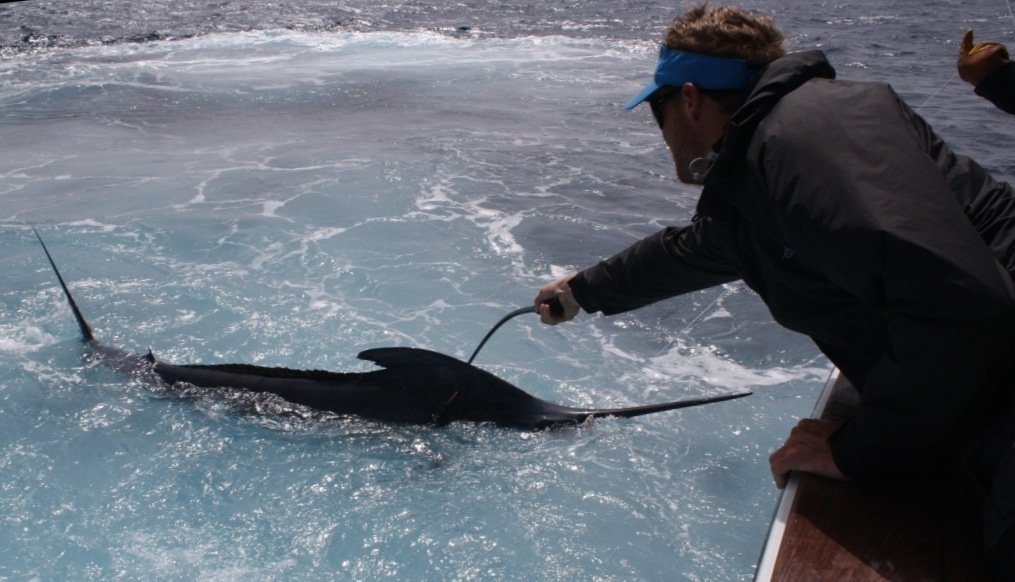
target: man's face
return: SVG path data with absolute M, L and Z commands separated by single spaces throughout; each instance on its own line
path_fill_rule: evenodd
M 660 125 L 664 141 L 670 150 L 675 166 L 677 177 L 681 182 L 689 184 L 701 184 L 703 180 L 694 180 L 688 168 L 692 160 L 707 155 L 709 147 L 702 148 L 688 118 L 688 114 L 683 107 L 683 101 L 678 90 L 653 99 L 651 105 L 657 121 Z

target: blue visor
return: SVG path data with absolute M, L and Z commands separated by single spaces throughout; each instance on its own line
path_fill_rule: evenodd
M 704 90 L 745 89 L 758 77 L 759 69 L 749 68 L 745 60 L 705 55 L 675 50 L 662 46 L 653 81 L 646 86 L 625 105 L 625 109 L 631 109 L 647 99 L 662 86 L 672 86 L 679 87 L 689 82 Z

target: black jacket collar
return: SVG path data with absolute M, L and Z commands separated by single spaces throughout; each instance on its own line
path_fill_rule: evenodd
M 835 72 L 822 51 L 812 50 L 788 55 L 773 62 L 766 66 L 745 103 L 730 117 L 719 151 L 719 156 L 711 168 L 698 204 L 697 212 L 702 215 L 717 216 L 723 214 L 723 206 L 742 189 L 740 185 L 747 165 L 746 152 L 757 127 L 782 97 L 814 78 L 835 79 Z

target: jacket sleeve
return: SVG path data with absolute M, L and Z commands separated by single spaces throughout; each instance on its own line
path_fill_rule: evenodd
M 953 187 L 962 188 L 963 176 L 945 176 L 930 152 L 935 137 L 926 126 L 888 87 L 863 84 L 852 90 L 783 99 L 750 146 L 761 161 L 755 177 L 767 189 L 771 215 L 781 218 L 770 228 L 801 255 L 801 259 L 878 316 L 883 335 L 872 348 L 874 359 L 863 383 L 860 411 L 833 437 L 832 452 L 839 469 L 852 479 L 874 478 L 906 468 L 950 438 L 991 376 L 1010 357 L 1015 311 L 1010 279 L 964 214 Z M 844 99 L 839 105 L 829 95 Z
M 717 239 L 722 231 L 721 225 L 708 218 L 696 217 L 691 225 L 664 229 L 636 243 L 614 256 L 580 272 L 570 283 L 575 298 L 584 310 L 590 313 L 600 311 L 607 315 L 629 311 L 674 296 L 736 280 L 740 277 L 721 251 Z
M 993 71 L 975 87 L 975 93 L 989 100 L 998 108 L 1010 114 L 1015 114 L 1015 61 L 1009 61 Z

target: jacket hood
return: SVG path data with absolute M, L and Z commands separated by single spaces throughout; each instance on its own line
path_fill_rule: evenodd
M 769 64 L 763 71 L 744 105 L 733 114 L 727 129 L 727 136 L 739 135 L 744 132 L 752 134 L 757 125 L 783 96 L 793 91 L 813 78 L 835 79 L 835 72 L 822 51 L 814 50 L 788 55 Z
M 814 50 L 790 54 L 771 63 L 765 68 L 746 101 L 732 116 L 727 125 L 718 158 L 709 172 L 701 202 L 722 192 L 729 192 L 742 177 L 746 162 L 745 154 L 757 127 L 782 97 L 814 78 L 835 79 L 835 71 L 822 51 Z M 699 202 L 699 213 L 703 213 L 702 204 Z

